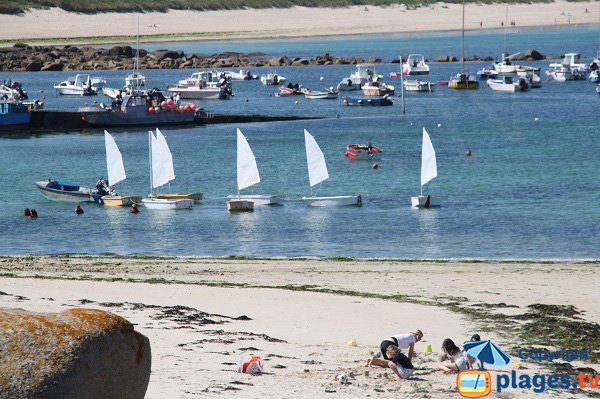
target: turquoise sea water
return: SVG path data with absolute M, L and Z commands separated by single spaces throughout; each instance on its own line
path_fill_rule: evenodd
M 236 95 L 232 100 L 198 103 L 221 113 L 308 115 L 323 116 L 321 120 L 176 128 L 163 128 L 173 154 L 177 179 L 171 185 L 172 192 L 202 191 L 206 198 L 191 211 L 160 212 L 143 209 L 137 216 L 127 210 L 83 204 L 85 215 L 75 216 L 72 205 L 47 201 L 32 184 L 38 179 L 54 177 L 92 185 L 106 173 L 103 130 L 0 133 L 0 185 L 0 254 L 98 253 L 214 256 L 229 255 L 270 256 L 342 256 L 410 258 L 600 258 L 600 219 L 599 98 L 590 82 L 544 83 L 542 88 L 519 94 L 495 94 L 483 85 L 479 91 L 464 92 L 438 87 L 435 92 L 406 95 L 407 114 L 403 117 L 398 97 L 393 107 L 369 108 L 343 107 L 336 101 L 316 101 L 268 96 L 275 91 L 256 82 L 233 82 Z M 263 182 L 245 191 L 283 195 L 287 201 L 283 207 L 257 207 L 254 213 L 228 215 L 224 197 L 235 192 L 236 127 L 244 131 L 255 154 Z M 393 36 L 383 38 L 386 44 L 379 47 L 382 36 L 362 36 L 355 53 L 346 37 L 260 42 L 227 42 L 222 50 L 254 51 L 262 45 L 274 48 L 266 53 L 295 55 L 304 47 L 307 55 L 325 52 L 341 56 L 364 54 L 392 58 Z M 324 152 L 331 176 L 316 192 L 320 195 L 363 194 L 364 207 L 317 209 L 307 207 L 298 199 L 310 193 L 304 151 L 303 128 L 312 133 Z M 128 176 L 119 191 L 131 194 L 145 194 L 149 191 L 147 130 L 143 128 L 110 128 L 123 154 Z M 513 40 L 536 41 L 530 47 L 548 53 L 581 52 L 589 61 L 598 46 L 598 29 L 587 27 L 556 30 L 513 32 Z M 429 132 L 437 153 L 438 177 L 425 188 L 442 199 L 443 208 L 424 210 L 410 208 L 409 197 L 419 192 L 421 131 L 424 126 Z M 51 85 L 65 78 L 70 72 L 2 73 L 0 79 L 11 77 L 22 82 L 33 97 L 45 95 L 47 108 L 72 109 L 93 98 L 57 97 Z M 294 82 L 316 89 L 332 86 L 355 69 L 352 65 L 277 68 L 277 72 Z M 385 154 L 376 171 L 369 162 L 351 161 L 343 156 L 346 144 L 371 142 L 383 148 Z M 422 45 L 414 50 L 430 57 L 439 53 L 458 54 L 452 48 L 441 52 L 438 45 L 458 39 L 453 33 L 414 37 Z M 483 36 L 470 35 L 468 39 L 482 55 L 494 55 L 502 50 L 503 33 L 493 32 Z M 189 75 L 191 70 L 145 70 L 151 86 L 163 87 Z M 431 80 L 446 80 L 459 69 L 459 64 L 432 64 Z M 104 76 L 112 87 L 123 84 L 124 71 L 103 71 L 92 74 Z M 219 43 L 172 43 L 160 47 L 197 46 L 191 51 L 205 52 Z M 35 208 L 41 217 L 34 221 L 21 216 L 24 207 Z M 398 64 L 381 64 L 376 67 L 381 75 L 398 69 Z M 487 63 L 467 63 L 472 73 Z M 544 69 L 550 61 L 534 63 Z M 268 68 L 255 68 L 258 75 Z M 386 79 L 398 85 L 399 79 Z

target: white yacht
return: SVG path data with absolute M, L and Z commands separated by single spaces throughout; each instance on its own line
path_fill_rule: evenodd
M 429 66 L 426 63 L 424 56 L 420 54 L 412 54 L 408 56 L 408 57 L 405 63 L 403 63 L 402 70 L 405 75 L 418 75 L 429 74 L 430 70 Z

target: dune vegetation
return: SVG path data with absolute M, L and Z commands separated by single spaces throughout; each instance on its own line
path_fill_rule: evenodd
M 165 12 L 171 9 L 183 10 L 187 9 L 203 11 L 214 10 L 228 10 L 248 8 L 260 9 L 271 8 L 288 8 L 296 6 L 313 7 L 386 6 L 404 4 L 410 7 L 424 6 L 436 2 L 431 0 L 288 0 L 205 0 L 201 1 L 193 0 L 95 0 L 84 1 L 76 0 L 23 0 L 17 2 L 13 0 L 0 0 L 0 14 L 19 14 L 31 9 L 43 9 L 53 7 L 57 7 L 68 11 L 91 14 L 103 12 L 145 12 L 154 11 Z M 522 0 L 505 0 L 506 3 L 529 3 L 532 1 Z M 446 0 L 447 3 L 460 3 L 462 0 Z M 476 3 L 493 3 L 493 0 L 483 0 Z M 548 2 L 548 0 L 536 0 L 540 2 Z

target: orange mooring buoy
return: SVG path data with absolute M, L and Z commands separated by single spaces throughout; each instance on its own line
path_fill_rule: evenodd
M 466 152 L 466 156 L 469 157 L 471 157 L 472 154 L 470 149 L 469 148 Z
M 374 163 L 372 166 L 372 170 L 373 169 L 377 170 L 379 166 L 378 163 Z

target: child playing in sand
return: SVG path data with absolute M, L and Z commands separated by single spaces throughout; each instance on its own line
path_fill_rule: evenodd
M 412 376 L 414 372 L 414 367 L 408 357 L 402 353 L 398 347 L 394 345 L 389 345 L 386 350 L 386 355 L 390 360 L 386 360 L 373 357 L 368 360 L 365 366 L 377 366 L 385 368 L 389 368 L 397 375 L 399 379 L 406 379 Z
M 451 357 L 450 359 L 445 361 L 438 366 L 444 373 L 448 374 L 465 370 L 472 368 L 472 365 L 475 361 L 475 359 L 463 350 L 456 346 L 454 342 L 448 338 L 443 341 L 442 345 L 442 349 L 444 353 Z
M 393 345 L 401 349 L 408 349 L 408 357 L 410 361 L 413 357 L 414 353 L 414 344 L 419 341 L 423 338 L 423 334 L 421 330 L 416 330 L 409 333 L 395 335 L 389 338 L 382 341 L 380 347 L 381 352 L 383 359 L 387 360 L 391 360 L 391 358 L 388 358 L 386 352 L 386 348 Z

